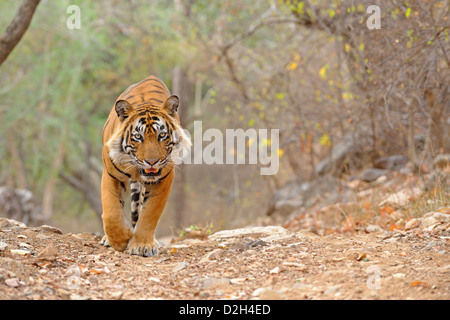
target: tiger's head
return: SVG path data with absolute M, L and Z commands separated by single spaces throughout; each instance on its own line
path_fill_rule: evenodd
M 130 103 L 125 100 L 118 100 L 115 105 L 115 110 L 120 121 L 120 126 L 109 140 L 107 144 L 109 152 L 109 156 L 113 163 L 121 165 L 127 171 L 137 167 L 141 176 L 143 181 L 147 183 L 156 183 L 174 167 L 174 162 L 172 158 L 172 152 L 181 142 L 190 146 L 190 142 L 184 133 L 179 123 L 178 117 L 176 113 L 179 105 L 179 100 L 177 96 L 171 95 L 164 103 L 162 107 L 149 104 L 143 106 L 133 107 Z

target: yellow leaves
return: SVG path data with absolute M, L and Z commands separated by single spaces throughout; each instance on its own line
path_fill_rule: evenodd
M 304 1 L 300 1 L 298 4 L 297 9 L 297 13 L 301 15 L 305 14 L 304 13 L 304 8 L 305 4 Z
M 349 53 L 351 51 L 351 47 L 350 44 L 346 43 L 345 42 L 344 49 L 346 53 Z
M 300 61 L 300 55 L 296 54 L 294 56 L 294 61 L 288 64 L 286 68 L 288 70 L 292 71 L 297 69 L 299 65 Z
M 280 100 L 284 100 L 285 96 L 285 92 L 279 92 L 277 93 L 276 93 L 275 97 L 276 99 L 282 101 Z
M 288 65 L 288 70 L 292 70 L 290 71 L 297 69 L 298 65 L 296 62 L 293 62 Z
M 327 64 L 325 65 L 321 68 L 320 67 L 319 74 L 319 75 L 322 80 L 326 80 L 327 78 L 327 71 L 329 67 Z
M 411 8 L 408 8 L 405 13 L 405 17 L 408 18 L 409 18 L 409 17 L 411 13 Z
M 324 133 L 326 134 L 324 134 L 320 137 L 319 141 L 322 146 L 331 147 L 332 143 L 330 138 L 328 134 Z
M 347 92 L 343 92 L 342 94 L 342 98 L 345 100 L 351 99 L 349 100 L 353 99 L 353 95 L 351 93 Z
M 332 18 L 334 17 L 336 13 L 335 10 L 331 9 L 329 9 L 329 17 Z
M 280 158 L 283 156 L 284 152 L 284 150 L 280 148 L 278 150 L 279 159 Z

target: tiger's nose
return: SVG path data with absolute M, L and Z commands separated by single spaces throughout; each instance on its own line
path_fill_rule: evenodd
M 146 162 L 150 165 L 153 165 L 157 163 L 159 159 L 146 159 L 145 162 Z

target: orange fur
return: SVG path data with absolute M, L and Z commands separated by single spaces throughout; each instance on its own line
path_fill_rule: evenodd
M 103 129 L 103 145 L 102 158 L 104 166 L 101 185 L 103 213 L 102 217 L 103 221 L 105 236 L 101 243 L 111 246 L 117 250 L 144 256 L 150 256 L 157 253 L 158 245 L 155 239 L 155 231 L 159 220 L 170 194 L 175 174 L 174 165 L 170 160 L 170 153 L 174 144 L 175 130 L 181 129 L 177 112 L 178 98 L 171 95 L 164 83 L 155 76 L 150 76 L 131 86 L 120 95 L 111 111 Z M 140 202 L 140 209 L 139 216 L 134 231 L 124 215 L 123 208 L 123 197 L 131 181 L 142 186 L 142 196 L 136 195 Z M 159 170 L 159 176 L 146 175 L 150 170 L 150 166 L 154 161 L 161 166 L 152 170 Z M 186 137 L 182 135 L 177 144 Z M 142 122 L 146 124 L 141 127 Z

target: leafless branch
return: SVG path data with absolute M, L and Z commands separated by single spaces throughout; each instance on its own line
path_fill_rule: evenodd
M 5 32 L 0 38 L 0 66 L 7 58 L 12 51 L 16 46 L 28 28 L 31 21 L 34 13 L 40 1 L 41 0 L 24 0 L 15 16 L 7 28 Z

